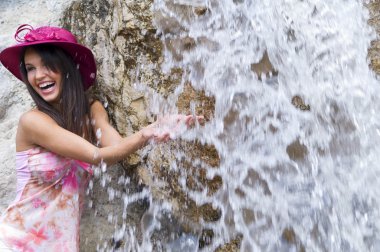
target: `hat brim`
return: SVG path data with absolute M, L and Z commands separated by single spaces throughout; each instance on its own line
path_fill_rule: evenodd
M 90 86 L 94 84 L 96 77 L 96 63 L 93 55 L 90 49 L 86 47 L 79 44 L 65 41 L 50 40 L 46 40 L 42 41 L 38 41 L 18 44 L 7 48 L 3 50 L 0 54 L 0 62 L 16 77 L 22 81 L 22 76 L 20 70 L 20 57 L 22 52 L 24 48 L 32 45 L 45 44 L 54 45 L 59 47 L 66 51 L 72 58 L 79 68 L 82 78 L 84 90 L 87 90 Z

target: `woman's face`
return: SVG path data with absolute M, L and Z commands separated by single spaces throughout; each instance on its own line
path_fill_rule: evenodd
M 50 69 L 46 67 L 41 57 L 36 51 L 31 48 L 26 50 L 24 57 L 25 65 L 27 74 L 27 78 L 30 84 L 37 93 L 47 102 L 53 105 L 55 105 L 59 103 L 60 98 L 62 90 L 62 74 L 59 72 L 55 72 Z

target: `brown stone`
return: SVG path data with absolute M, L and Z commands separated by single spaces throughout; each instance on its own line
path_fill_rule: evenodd
M 201 16 L 205 14 L 208 10 L 208 8 L 206 7 L 196 7 L 195 9 L 194 7 L 194 12 L 199 16 Z
M 380 34 L 380 2 L 378 1 L 371 1 L 370 3 L 366 4 L 370 14 L 370 18 L 369 18 L 368 22 L 375 30 L 378 38 Z M 370 60 L 370 65 L 374 71 L 378 74 L 380 74 L 380 52 L 379 54 L 380 46 L 380 41 L 378 40 L 374 40 L 376 41 L 372 41 L 371 46 L 368 51 L 368 55 Z
M 301 110 L 304 111 L 310 111 L 310 105 L 306 105 L 301 97 L 297 95 L 296 95 L 292 98 L 291 102 L 296 108 Z
M 270 61 L 267 51 L 265 51 L 263 55 L 263 56 L 259 62 L 251 64 L 251 70 L 257 74 L 259 80 L 261 80 L 263 76 L 267 77 L 268 78 L 272 76 L 276 76 L 278 74 L 277 70 L 275 70 L 271 62 Z

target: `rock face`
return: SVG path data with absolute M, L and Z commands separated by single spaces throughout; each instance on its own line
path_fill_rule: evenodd
M 65 12 L 62 20 L 63 26 L 75 33 L 82 42 L 94 51 L 98 67 L 97 86 L 91 91 L 96 98 L 101 100 L 106 108 L 115 127 L 121 135 L 126 136 L 136 131 L 143 126 L 152 121 L 150 111 L 146 110 L 149 102 L 144 98 L 145 92 L 139 92 L 135 85 L 152 86 L 165 80 L 164 76 L 160 73 L 158 64 L 161 54 L 161 44 L 155 34 L 155 30 L 152 25 L 150 9 L 151 1 L 128 1 L 87 0 L 83 1 L 75 1 Z M 132 184 L 116 186 L 118 179 L 132 173 L 131 171 L 139 165 L 140 157 L 136 153 L 123 162 L 125 170 L 120 166 L 110 167 L 108 173 L 101 173 L 94 182 L 94 188 L 88 203 L 93 207 L 84 213 L 81 229 L 81 251 L 95 251 L 96 247 L 106 249 L 120 246 L 122 241 L 115 242 L 112 238 L 116 225 L 122 222 L 129 222 L 129 225 L 137 225 L 145 208 L 143 203 L 135 205 L 133 209 L 129 209 L 127 218 L 121 219 L 123 208 L 123 202 L 119 200 L 123 195 L 139 190 L 137 180 L 133 180 Z M 115 199 L 110 200 L 110 191 L 116 195 Z
M 15 139 L 17 128 L 18 118 L 21 116 L 22 112 L 28 110 L 31 106 L 32 102 L 27 91 L 22 83 L 18 83 L 11 86 L 9 92 L 0 92 L 0 131 L 1 143 L 0 150 L 2 165 L 0 172 L 1 181 L 0 182 L 0 214 L 15 197 L 16 187 L 15 152 Z
M 375 29 L 377 36 L 379 36 L 380 34 L 380 2 L 378 1 L 371 1 L 367 6 L 370 13 L 370 18 L 368 23 Z M 372 69 L 377 73 L 375 74 L 380 74 L 380 40 L 376 40 L 371 43 L 371 47 L 369 50 L 369 56 L 371 63 L 371 65 Z
M 161 48 L 159 40 L 155 36 L 155 30 L 152 26 L 151 21 L 150 5 L 149 1 L 108 1 L 104 0 L 94 1 L 76 1 L 67 9 L 63 19 L 63 25 L 70 30 L 74 31 L 81 41 L 93 50 L 99 68 L 97 86 L 95 92 L 101 94 L 101 98 L 108 106 L 109 111 L 119 132 L 124 135 L 132 133 L 148 122 L 144 93 L 138 92 L 132 85 L 139 83 L 149 83 L 153 85 L 161 81 L 163 77 L 158 71 L 157 63 L 161 54 Z M 144 69 L 145 65 L 151 69 Z
M 92 93 L 104 103 L 117 130 L 124 136 L 130 134 L 152 121 L 152 114 L 158 114 L 152 101 L 147 99 L 147 95 L 159 97 L 164 100 L 177 87 L 183 72 L 179 69 L 171 69 L 168 74 L 163 74 L 161 69 L 162 57 L 162 43 L 157 35 L 152 23 L 151 1 L 123 1 L 87 0 L 74 2 L 65 12 L 62 20 L 63 26 L 72 31 L 78 36 L 82 43 L 93 49 L 98 66 L 98 82 Z M 218 211 L 207 205 L 201 206 L 195 206 L 194 202 L 189 201 L 178 185 L 177 176 L 169 171 L 165 163 L 171 158 L 167 155 L 162 155 L 159 148 L 153 148 L 145 158 L 141 154 L 133 155 L 122 163 L 128 174 L 138 174 L 136 181 L 140 180 L 151 187 L 153 194 L 155 198 L 169 198 L 179 219 L 186 219 L 182 223 L 197 222 L 201 216 L 204 220 L 215 220 L 219 218 Z M 115 221 L 111 221 L 108 226 L 105 219 L 109 210 L 120 216 L 120 207 L 114 200 L 110 203 L 104 202 L 99 194 L 103 191 L 95 181 L 93 193 L 93 202 L 99 202 L 94 206 L 97 216 L 91 216 L 91 210 L 85 213 L 82 228 L 82 248 L 91 251 L 94 244 L 98 243 L 98 237 L 87 230 L 93 230 L 91 226 L 95 217 L 97 222 L 101 221 L 105 225 L 96 225 L 98 233 L 108 233 L 108 238 L 104 237 L 105 246 L 113 246 L 111 237 Z M 176 104 L 180 113 L 190 113 L 190 103 L 195 100 L 202 101 L 203 107 L 196 107 L 196 113 L 205 115 L 207 119 L 212 118 L 213 108 L 213 99 L 208 97 L 204 93 L 193 90 L 190 84 L 186 84 L 185 89 Z M 172 143 L 172 148 L 181 148 L 185 150 L 196 149 L 192 152 L 196 157 L 200 156 L 212 166 L 218 166 L 218 156 L 212 146 L 204 146 L 198 143 L 189 143 L 176 141 Z M 195 188 L 200 183 L 210 187 L 210 193 L 216 190 L 222 182 L 217 177 L 211 180 L 205 179 L 205 173 L 201 172 L 198 176 L 188 176 L 188 183 L 191 188 Z M 176 43 L 185 47 L 191 47 L 191 41 L 170 41 L 164 46 L 170 46 Z M 157 186 L 151 181 L 154 176 L 164 178 L 165 182 L 164 186 Z M 153 175 L 145 170 L 145 164 L 139 163 L 144 158 L 152 168 Z M 114 173 L 114 178 L 123 175 L 124 171 L 119 171 Z M 184 163 L 185 169 L 194 169 L 190 163 Z M 137 173 L 129 172 L 137 167 Z M 161 155 L 163 159 L 158 160 L 156 155 Z M 139 226 L 138 222 L 129 224 Z M 173 175 L 170 181 L 165 180 Z M 141 205 L 136 208 L 145 209 Z M 118 189 L 123 192 L 123 187 Z

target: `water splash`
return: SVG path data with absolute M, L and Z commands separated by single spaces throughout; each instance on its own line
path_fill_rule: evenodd
M 184 69 L 183 80 L 165 104 L 157 99 L 155 110 L 167 112 L 177 111 L 176 102 L 188 80 L 196 90 L 203 90 L 207 95 L 215 98 L 215 110 L 212 120 L 203 127 L 183 136 L 187 139 L 197 138 L 201 141 L 215 146 L 220 157 L 220 164 L 217 170 L 207 168 L 207 176 L 211 178 L 218 174 L 222 179 L 224 185 L 214 194 L 208 197 L 207 190 L 192 191 L 182 182 L 183 189 L 199 205 L 210 203 L 221 211 L 221 218 L 215 222 L 202 222 L 203 227 L 213 229 L 212 243 L 207 248 L 211 250 L 241 235 L 241 251 L 286 251 L 292 249 L 316 251 L 376 251 L 379 247 L 379 175 L 378 164 L 380 119 L 376 112 L 379 107 L 379 87 L 374 75 L 368 67 L 367 50 L 374 35 L 367 23 L 368 14 L 361 1 L 300 1 L 296 0 L 268 1 L 221 0 L 217 1 L 172 1 L 156 0 L 153 7 L 156 25 L 165 47 L 163 69 L 168 72 L 175 67 Z M 160 212 L 170 211 L 173 206 L 168 202 L 166 207 L 152 203 L 149 210 L 154 212 L 147 228 L 160 229 Z M 260 69 L 260 63 L 267 58 L 273 66 L 266 70 Z M 152 245 L 149 241 L 152 231 L 144 232 L 144 244 Z M 172 169 L 177 170 L 179 162 L 172 162 Z M 177 150 L 177 158 L 187 155 Z

